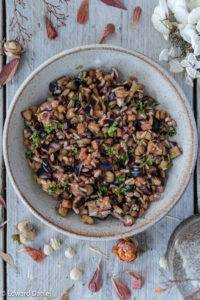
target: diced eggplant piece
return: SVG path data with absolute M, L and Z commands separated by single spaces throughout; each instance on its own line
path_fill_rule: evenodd
M 171 159 L 175 158 L 181 155 L 182 153 L 181 149 L 177 146 L 176 146 L 170 149 L 170 155 Z

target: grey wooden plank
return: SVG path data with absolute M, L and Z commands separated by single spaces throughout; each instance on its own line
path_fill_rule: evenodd
M 156 297 L 154 290 L 160 283 L 160 273 L 158 263 L 160 255 L 164 254 L 169 236 L 179 222 L 175 220 L 169 220 L 165 218 L 148 230 L 137 237 L 146 252 L 132 265 L 125 265 L 116 260 L 111 253 L 113 242 L 85 242 L 62 236 L 64 244 L 62 249 L 46 259 L 44 263 L 40 265 L 35 264 L 24 254 L 16 254 L 18 246 L 11 241 L 11 236 L 14 231 L 15 224 L 24 219 L 30 218 L 40 227 L 40 234 L 35 242 L 35 246 L 40 246 L 52 236 L 57 235 L 55 231 L 45 226 L 35 219 L 23 205 L 15 194 L 10 183 L 8 183 L 7 192 L 9 226 L 7 239 L 8 249 L 15 259 L 19 270 L 15 272 L 8 267 L 8 291 L 28 291 L 51 292 L 58 300 L 61 292 L 71 284 L 69 277 L 69 271 L 73 265 L 80 265 L 84 270 L 83 282 L 77 283 L 71 295 L 73 300 L 82 299 L 113 300 L 117 299 L 110 287 L 110 276 L 114 273 L 122 272 L 128 269 L 142 271 L 146 282 L 143 289 L 133 294 L 139 300 L 146 300 L 167 299 L 165 294 Z M 28 0 L 26 8 L 26 13 L 29 18 L 29 27 L 34 33 L 25 55 L 23 64 L 12 83 L 8 85 L 7 90 L 8 106 L 13 96 L 20 84 L 34 68 L 51 56 L 59 51 L 80 45 L 98 42 L 101 33 L 105 25 L 112 22 L 116 25 L 117 33 L 110 38 L 108 43 L 118 45 L 139 51 L 157 60 L 158 55 L 164 44 L 161 36 L 153 29 L 150 19 L 152 12 L 157 0 L 147 1 L 143 0 L 137 1 L 128 0 L 124 1 L 129 9 L 125 12 L 104 5 L 96 0 L 90 1 L 90 21 L 84 26 L 77 24 L 75 18 L 79 0 L 70 1 L 68 9 L 69 16 L 66 28 L 60 29 L 58 39 L 50 42 L 46 37 L 43 21 L 43 6 L 42 1 L 34 1 Z M 87 250 L 90 244 L 95 245 L 109 255 L 109 260 L 104 262 L 104 288 L 97 296 L 89 297 L 86 286 L 99 258 Z M 193 210 L 193 184 L 192 180 L 185 193 L 180 201 L 170 214 L 183 219 L 192 214 Z M 133 6 L 139 4 L 143 10 L 142 18 L 137 30 L 133 31 L 129 25 Z M 66 245 L 73 245 L 79 254 L 71 261 L 66 261 L 63 254 Z M 185 91 L 191 104 L 192 98 L 192 88 L 186 88 L 180 75 L 176 77 Z M 177 291 L 173 290 L 166 296 L 171 300 L 177 300 L 181 299 Z M 13 6 L 13 0 L 7 0 L 7 18 L 11 17 Z M 124 281 L 128 282 L 129 278 L 125 277 Z M 45 298 L 38 295 L 38 299 Z M 22 295 L 20 299 L 25 299 Z M 8 33 L 11 38 L 13 35 Z M 36 299 L 32 297 L 28 299 Z
M 196 180 L 195 184 L 197 201 L 198 211 L 200 214 L 200 161 L 199 150 L 198 152 L 197 160 L 196 175 Z M 200 124 L 200 81 L 198 81 L 196 87 L 196 118 L 197 126 L 198 138 L 198 142 L 199 142 Z
M 3 91 L 4 90 L 0 89 L 0 135 L 0 145 L 2 145 L 2 141 L 3 123 L 3 118 L 4 104 Z M 0 300 L 4 299 L 3 298 L 4 282 L 4 266 L 2 260 L 0 262 Z M 3 189 L 3 179 L 4 173 L 3 168 L 3 164 L 2 147 L 0 147 L 0 193 L 4 192 Z M 3 4 L 1 0 L 0 5 L 0 40 L 4 39 L 3 38 Z M 4 230 L 0 230 L 0 249 L 3 250 L 4 248 Z M 3 209 L 0 209 L 0 222 L 2 221 L 4 217 L 4 213 Z M 4 57 L 0 56 L 0 69 L 2 68 L 3 62 L 3 58 Z

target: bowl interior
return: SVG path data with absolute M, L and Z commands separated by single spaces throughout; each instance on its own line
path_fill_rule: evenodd
M 192 114 L 187 104 L 184 96 L 175 83 L 160 67 L 149 59 L 138 53 L 114 47 L 96 46 L 90 46 L 64 52 L 51 59 L 40 67 L 26 80 L 17 93 L 9 112 L 6 123 L 4 135 L 4 152 L 7 169 L 16 191 L 33 212 L 44 221 L 65 233 L 73 234 L 76 236 L 86 238 L 115 238 L 140 232 L 157 221 L 166 213 L 171 209 L 178 199 L 186 186 L 193 168 L 196 154 L 196 141 L 195 137 L 196 131 Z M 174 165 L 170 171 L 165 191 L 162 195 L 160 200 L 151 204 L 150 208 L 143 218 L 138 219 L 137 223 L 131 227 L 125 227 L 119 221 L 109 218 L 103 221 L 96 221 L 95 225 L 91 226 L 82 224 L 77 215 L 71 214 L 65 219 L 58 216 L 55 211 L 55 201 L 40 189 L 34 180 L 32 172 L 29 167 L 25 158 L 23 142 L 23 121 L 20 112 L 28 107 L 39 103 L 47 97 L 49 82 L 65 74 L 77 74 L 81 68 L 84 69 L 93 68 L 110 69 L 114 67 L 118 69 L 122 77 L 126 78 L 131 75 L 138 77 L 139 81 L 145 85 L 146 93 L 154 97 L 161 103 L 161 107 L 169 112 L 177 122 L 177 134 L 175 139 L 183 149 L 183 155 L 178 158 L 174 161 Z

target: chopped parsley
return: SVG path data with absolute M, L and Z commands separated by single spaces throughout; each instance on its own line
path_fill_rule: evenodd
M 108 129 L 107 133 L 109 137 L 114 137 L 116 135 L 118 123 L 115 121 L 113 123 Z
M 68 188 L 69 184 L 67 180 L 65 180 L 62 182 L 62 187 L 63 185 L 64 189 Z
M 125 175 L 119 175 L 117 176 L 116 177 L 116 184 L 120 184 L 124 182 L 125 180 Z
M 115 148 L 113 147 L 111 147 L 106 150 L 108 155 L 112 157 L 112 156 L 117 154 L 117 152 Z
M 144 99 L 138 99 L 135 101 L 136 109 L 137 111 L 141 113 L 145 113 L 148 109 L 152 109 L 157 107 L 160 104 L 158 103 L 152 99 L 150 98 L 146 98 Z
M 77 155 L 79 152 L 78 148 L 76 146 L 72 146 L 71 150 L 73 154 L 73 155 Z
M 76 107 L 80 107 L 81 106 L 81 102 L 78 95 L 73 95 L 75 96 L 71 99 L 73 100 Z
M 125 154 L 120 155 L 119 159 L 119 163 L 125 163 L 123 164 L 127 165 L 129 161 L 129 157 L 127 153 L 123 153 Z
M 139 166 L 141 168 L 145 166 L 152 166 L 154 162 L 154 159 L 152 155 L 148 155 Z
M 27 159 L 31 159 L 33 156 L 33 152 L 31 150 L 27 150 L 25 153 L 25 155 Z
M 37 132 L 36 130 L 35 133 L 34 131 L 30 138 L 32 146 L 33 145 L 34 146 L 38 146 L 38 145 L 40 141 L 40 137 L 38 133 Z
M 58 127 L 59 129 L 63 129 L 64 128 L 64 124 L 60 123 L 59 122 Z
M 47 134 L 50 134 L 55 128 L 54 124 L 50 123 L 44 125 L 44 129 Z
M 50 196 L 55 193 L 59 194 L 61 191 L 61 187 L 58 183 L 58 185 L 52 185 L 48 187 L 47 191 Z
M 125 185 L 120 187 L 116 187 L 114 191 L 116 195 L 126 195 L 131 189 L 132 188 L 131 185 L 126 185 L 128 184 Z
M 101 194 L 106 194 L 108 191 L 108 186 L 105 184 L 101 184 L 98 188 L 98 192 Z

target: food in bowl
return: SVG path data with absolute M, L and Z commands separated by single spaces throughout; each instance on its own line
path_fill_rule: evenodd
M 61 217 L 67 217 L 68 211 L 72 210 L 81 216 L 83 223 L 94 224 L 94 218 L 104 219 L 110 215 L 121 220 L 124 225 L 130 226 L 134 224 L 137 218 L 142 216 L 152 201 L 158 200 L 165 187 L 167 176 L 167 171 L 172 165 L 172 160 L 183 153 L 175 141 L 170 141 L 170 137 L 176 134 L 176 122 L 170 116 L 168 112 L 158 108 L 159 104 L 155 99 L 145 94 L 143 85 L 139 83 L 136 78 L 131 77 L 124 81 L 119 80 L 118 70 L 113 69 L 109 72 L 91 69 L 79 73 L 77 77 L 65 76 L 50 83 L 49 88 L 52 95 L 39 105 L 27 109 L 22 112 L 24 120 L 24 142 L 26 149 L 26 154 L 30 167 L 34 172 L 37 183 L 51 196 L 60 200 L 56 209 Z

